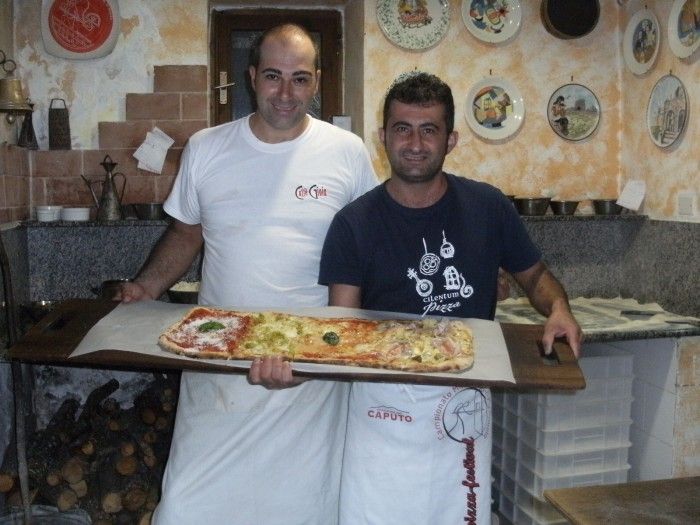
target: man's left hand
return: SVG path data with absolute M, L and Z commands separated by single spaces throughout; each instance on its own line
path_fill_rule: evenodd
M 269 389 L 283 389 L 299 385 L 307 379 L 294 377 L 292 371 L 291 365 L 288 361 L 284 361 L 279 355 L 274 357 L 266 357 L 254 359 L 249 370 L 248 379 L 251 384 L 257 385 L 261 385 Z
M 565 337 L 573 352 L 576 358 L 580 358 L 580 351 L 583 338 L 582 330 L 568 308 L 560 308 L 552 311 L 544 326 L 544 334 L 542 339 L 542 343 L 546 354 L 551 353 L 554 339 L 558 337 Z

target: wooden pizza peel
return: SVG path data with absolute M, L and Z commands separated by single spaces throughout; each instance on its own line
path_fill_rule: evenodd
M 28 331 L 7 353 L 11 359 L 32 363 L 72 366 L 85 366 L 136 370 L 183 369 L 206 372 L 240 373 L 248 370 L 221 365 L 205 360 L 169 358 L 165 352 L 162 357 L 108 349 L 68 358 L 94 325 L 118 306 L 118 302 L 93 299 L 70 299 L 62 302 Z M 499 386 L 521 389 L 553 389 L 572 390 L 585 388 L 585 380 L 570 347 L 565 342 L 555 342 L 553 356 L 543 357 L 540 341 L 543 329 L 541 325 L 533 325 L 502 323 L 501 327 L 507 347 L 516 384 L 508 382 L 454 379 L 414 373 L 389 374 L 373 373 L 334 374 L 321 371 L 312 373 L 294 372 L 298 375 L 343 380 L 384 381 L 444 385 L 486 386 L 490 387 Z

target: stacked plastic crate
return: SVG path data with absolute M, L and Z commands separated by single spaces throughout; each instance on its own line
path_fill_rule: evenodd
M 626 482 L 629 468 L 628 459 L 632 396 L 632 354 L 606 345 L 587 345 L 579 362 L 586 379 L 586 390 L 574 392 L 541 391 L 529 393 L 493 392 L 493 492 L 494 504 L 502 515 L 516 525 L 550 525 L 567 523 L 563 516 L 544 500 L 543 491 L 549 489 Z

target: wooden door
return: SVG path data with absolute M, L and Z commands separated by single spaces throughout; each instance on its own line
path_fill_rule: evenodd
M 256 38 L 264 31 L 276 25 L 288 22 L 296 23 L 306 28 L 319 45 L 322 76 L 318 94 L 310 110 L 314 116 L 329 122 L 332 116 L 342 114 L 341 74 L 342 70 L 342 30 L 340 12 L 331 10 L 237 9 L 236 10 L 214 11 L 212 17 L 211 66 L 211 115 L 212 125 L 224 123 L 246 115 L 255 110 L 255 102 L 248 74 L 249 52 Z

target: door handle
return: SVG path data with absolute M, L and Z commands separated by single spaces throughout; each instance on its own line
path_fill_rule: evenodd
M 218 90 L 219 96 L 219 104 L 224 105 L 228 103 L 228 94 L 227 87 L 235 86 L 236 82 L 227 82 L 228 78 L 228 71 L 219 71 L 219 85 L 212 88 L 214 90 Z

